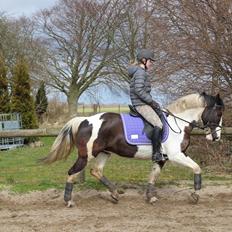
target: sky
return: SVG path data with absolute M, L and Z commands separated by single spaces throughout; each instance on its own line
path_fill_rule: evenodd
M 22 15 L 26 16 L 30 16 L 31 15 L 37 11 L 46 8 L 48 8 L 55 4 L 56 0 L 0 0 L 0 11 L 2 12 L 6 12 L 8 16 L 9 15 L 15 17 L 22 16 Z
M 57 1 L 58 0 L 0 0 L 0 12 L 5 12 L 7 16 L 15 17 L 26 16 L 30 17 L 31 16 L 35 13 L 45 8 L 49 8 L 54 5 Z M 102 103 L 108 104 L 112 103 L 123 104 L 127 104 L 131 101 L 130 100 L 128 95 L 123 93 L 123 91 L 120 95 L 116 95 L 112 93 L 109 89 L 105 89 L 102 91 L 100 90 L 99 96 L 101 100 L 99 101 Z M 80 101 L 88 103 L 90 103 L 93 101 L 85 94 L 84 93 L 82 97 L 81 95 Z M 64 97 L 61 93 L 61 98 L 65 99 L 64 98 Z
M 29 17 L 40 10 L 44 9 L 45 8 L 49 8 L 54 5 L 57 1 L 58 0 L 0 0 L 0 12 L 5 12 L 7 16 L 16 17 L 25 16 Z M 129 96 L 124 94 L 125 93 L 121 93 L 121 96 L 111 93 L 110 90 L 104 89 L 104 91 L 100 91 L 100 92 L 104 92 L 104 94 L 99 94 L 102 103 L 108 104 L 112 103 L 127 104 L 129 101 Z M 87 94 L 83 94 L 80 99 L 81 102 L 92 103 L 92 100 L 88 98 Z M 65 100 L 65 97 L 61 94 L 60 93 L 60 98 Z

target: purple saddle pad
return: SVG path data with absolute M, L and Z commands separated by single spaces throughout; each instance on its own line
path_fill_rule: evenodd
M 143 133 L 144 125 L 143 120 L 139 117 L 135 117 L 130 115 L 130 114 L 121 113 L 120 115 L 123 123 L 124 132 L 126 140 L 129 144 L 136 145 L 151 145 L 151 141 L 146 135 L 144 131 Z M 163 122 L 163 126 L 162 143 L 163 143 L 167 140 L 169 133 L 169 128 L 165 120 Z M 166 119 L 166 115 L 164 114 L 165 119 Z

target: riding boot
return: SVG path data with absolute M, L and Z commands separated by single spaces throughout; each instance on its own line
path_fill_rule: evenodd
M 162 129 L 156 126 L 155 126 L 153 130 L 152 136 L 151 141 L 152 139 L 152 146 L 153 150 L 152 155 L 152 161 L 155 162 L 163 161 L 166 159 L 163 156 L 162 152 L 161 154 L 161 141 Z

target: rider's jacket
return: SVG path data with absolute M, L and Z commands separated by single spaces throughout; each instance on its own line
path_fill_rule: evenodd
M 151 104 L 152 100 L 151 91 L 151 86 L 150 77 L 146 71 L 142 67 L 138 66 L 130 66 L 128 69 L 128 73 L 131 79 L 130 86 L 130 96 L 132 104 L 132 105 L 137 106 L 142 105 Z

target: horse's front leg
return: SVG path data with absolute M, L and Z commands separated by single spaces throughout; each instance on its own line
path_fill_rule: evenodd
M 110 153 L 106 153 L 102 152 L 98 154 L 95 160 L 95 163 L 93 167 L 90 171 L 91 175 L 92 175 L 98 179 L 102 184 L 106 186 L 111 193 L 111 197 L 113 198 L 115 204 L 116 203 L 117 203 L 119 199 L 119 195 L 117 189 L 115 185 L 103 175 L 103 169 L 105 165 L 106 162 L 110 156 Z
M 151 174 L 150 172 L 149 181 L 147 186 L 146 197 L 147 201 L 152 204 L 158 200 L 155 195 L 156 195 L 155 187 L 154 185 L 158 178 L 162 168 L 164 166 L 165 162 L 166 161 L 161 161 L 157 163 L 155 163 L 153 164 Z
M 194 174 L 194 190 L 195 190 L 191 195 L 192 198 L 195 203 L 197 203 L 199 199 L 199 192 L 201 188 L 202 179 L 201 178 L 201 169 L 199 165 L 188 156 L 181 152 L 173 156 L 169 156 L 169 160 L 176 163 L 186 167 L 188 167 L 192 169 Z

